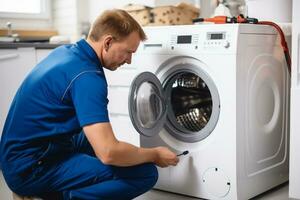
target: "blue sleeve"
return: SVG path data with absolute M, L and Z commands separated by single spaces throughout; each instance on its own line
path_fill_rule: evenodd
M 102 122 L 109 122 L 108 111 L 107 106 L 108 102 L 107 95 L 107 83 L 104 74 L 99 74 L 95 72 L 90 73 L 84 73 L 79 76 L 74 82 L 71 89 L 71 96 L 75 109 L 77 117 L 81 127 L 90 124 Z

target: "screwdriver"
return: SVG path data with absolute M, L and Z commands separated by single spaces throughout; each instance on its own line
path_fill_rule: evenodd
M 181 153 L 176 155 L 179 156 L 186 155 L 190 152 L 186 150 L 186 151 L 181 152 L 183 153 Z

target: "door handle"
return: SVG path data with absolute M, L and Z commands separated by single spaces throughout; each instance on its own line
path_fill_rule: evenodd
M 20 54 L 13 53 L 12 54 L 0 55 L 0 59 L 1 61 L 4 60 L 13 59 L 18 57 L 19 55 Z

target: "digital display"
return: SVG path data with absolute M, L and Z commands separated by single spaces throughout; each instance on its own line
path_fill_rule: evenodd
M 180 35 L 182 36 L 177 36 L 177 44 L 191 44 L 192 40 L 192 36 L 190 35 Z
M 211 40 L 220 40 L 225 39 L 225 34 L 223 33 L 209 33 L 208 35 L 208 39 Z

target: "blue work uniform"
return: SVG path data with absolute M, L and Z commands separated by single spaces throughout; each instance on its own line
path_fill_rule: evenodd
M 149 163 L 128 167 L 118 167 L 103 164 L 95 155 L 91 146 L 82 131 L 82 127 L 91 124 L 105 122 L 109 122 L 107 106 L 108 102 L 107 95 L 107 83 L 101 63 L 92 47 L 85 40 L 81 40 L 75 44 L 62 46 L 53 50 L 50 55 L 37 65 L 26 78 L 18 90 L 10 108 L 4 127 L 0 144 L 1 166 L 5 180 L 12 191 L 20 195 L 29 196 L 37 196 L 46 198 L 49 193 L 62 192 L 64 199 L 103 199 L 107 200 L 114 199 L 131 199 L 151 189 L 157 180 L 157 170 L 153 163 Z

